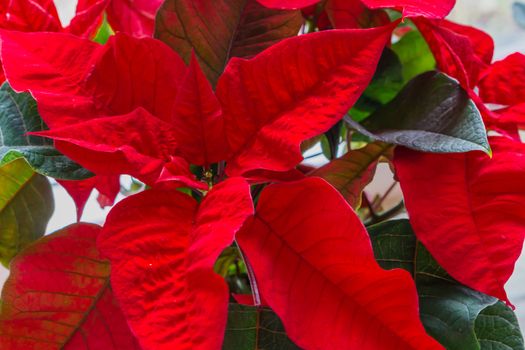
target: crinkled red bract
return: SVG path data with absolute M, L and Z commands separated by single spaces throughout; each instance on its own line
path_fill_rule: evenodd
M 493 152 L 492 158 L 480 152 L 473 152 L 462 154 L 427 154 L 400 148 L 396 149 L 395 166 L 404 196 L 411 223 L 418 238 L 450 275 L 462 283 L 474 289 L 509 302 L 504 289 L 504 285 L 511 275 L 522 248 L 525 232 L 525 212 L 522 205 L 525 200 L 525 189 L 522 180 L 525 175 L 525 145 L 503 137 L 490 137 L 490 142 Z
M 489 68 L 485 71 L 484 75 L 479 84 L 480 97 L 487 103 L 493 103 L 510 106 L 522 103 L 525 103 L 525 55 L 518 53 L 514 53 L 502 60 L 496 62 Z
M 440 345 L 426 333 L 419 320 L 417 295 L 414 283 L 409 274 L 402 270 L 385 271 L 377 265 L 367 233 L 360 220 L 340 194 L 321 178 L 309 178 L 301 181 L 268 186 L 263 192 L 258 202 L 255 216 L 247 221 L 236 237 L 254 271 L 258 286 L 266 301 L 283 321 L 287 333 L 296 344 L 305 349 L 353 349 L 374 350 L 386 348 L 391 349 L 443 349 Z
M 108 21 L 115 32 L 121 32 L 126 33 L 135 37 L 151 37 L 153 34 L 155 23 L 155 16 L 157 11 L 162 3 L 162 0 L 135 0 L 131 1 L 127 0 L 111 0 L 107 8 Z
M 234 235 L 246 218 L 254 212 L 248 185 L 243 179 L 232 178 L 215 186 L 199 205 L 193 198 L 174 190 L 154 189 L 133 196 L 121 202 L 111 211 L 98 242 L 99 249 L 111 260 L 112 271 L 111 278 L 113 288 L 130 325 L 145 350 L 177 349 L 184 350 L 201 350 L 221 349 L 227 318 L 228 288 L 223 278 L 213 272 L 213 266 L 221 251 L 233 242 Z

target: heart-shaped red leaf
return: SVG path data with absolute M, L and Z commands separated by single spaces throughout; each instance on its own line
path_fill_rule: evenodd
M 110 265 L 108 261 L 102 259 L 95 245 L 101 227 L 85 224 L 77 224 L 45 237 L 27 248 L 11 262 L 11 274 L 2 291 L 2 310 L 0 316 L 0 341 L 3 349 L 17 350 L 36 349 L 94 349 L 125 350 L 140 349 L 115 299 L 109 284 Z
M 366 230 L 356 215 L 339 193 L 323 180 L 318 178 L 309 178 L 298 182 L 267 186 L 259 199 L 255 216 L 247 221 L 236 237 L 254 271 L 258 286 L 269 305 L 281 318 L 290 338 L 301 347 L 314 350 L 351 349 L 375 350 L 380 349 L 443 349 L 436 341 L 426 334 L 418 316 L 418 298 L 414 283 L 409 274 L 401 270 L 384 271 L 376 262 Z
M 397 148 L 395 156 L 395 166 L 404 196 L 411 223 L 417 236 L 438 262 L 454 278 L 472 288 L 507 301 L 504 285 L 511 275 L 522 248 L 525 231 L 525 212 L 522 207 L 525 200 L 525 188 L 522 180 L 525 176 L 525 145 L 502 137 L 489 138 L 493 153 L 492 159 L 480 152 L 473 152 L 461 154 L 433 154 L 421 153 L 403 148 Z
M 373 75 L 382 50 L 388 42 L 395 24 L 366 30 L 344 30 L 319 32 L 287 39 L 273 46 L 250 60 L 232 59 L 217 85 L 217 95 L 223 107 L 227 137 L 231 153 L 227 169 L 229 175 L 238 175 L 257 169 L 276 171 L 286 171 L 296 166 L 302 159 L 300 143 L 327 130 L 343 117 L 365 89 Z
M 119 203 L 110 213 L 98 243 L 99 247 L 111 260 L 112 271 L 111 282 L 131 327 L 145 350 L 177 349 L 206 350 L 221 348 L 227 318 L 228 288 L 224 280 L 213 272 L 214 262 L 224 248 L 231 244 L 235 233 L 253 211 L 248 184 L 242 179 L 232 178 L 214 187 L 199 205 L 193 198 L 175 190 L 157 189 L 149 190 L 133 196 Z

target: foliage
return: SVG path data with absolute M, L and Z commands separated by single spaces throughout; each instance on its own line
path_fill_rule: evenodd
M 232 349 L 393 349 L 524 350 L 523 338 L 504 287 L 520 254 L 525 234 L 525 147 L 518 133 L 525 125 L 525 56 L 518 53 L 493 63 L 494 42 L 485 32 L 444 19 L 454 6 L 454 0 L 290 0 L 162 0 L 79 0 L 72 23 L 63 27 L 52 0 L 12 0 L 0 9 L 1 55 L 5 81 L 0 89 L 0 261 L 11 269 L 3 290 L 0 314 L 0 342 L 2 349 Z M 111 206 L 120 190 L 119 176 L 132 175 L 133 187 L 122 193 L 127 197 L 112 208 L 103 227 L 81 222 L 44 236 L 45 228 L 54 207 L 49 177 L 56 179 L 74 198 L 80 220 L 85 201 L 96 187 L 101 206 Z M 380 162 L 390 164 L 405 200 L 392 208 L 382 208 L 387 192 L 370 199 L 368 187 Z M 304 163 L 303 151 L 317 144 L 326 156 L 322 164 Z M 390 220 L 401 209 L 406 209 L 409 219 Z

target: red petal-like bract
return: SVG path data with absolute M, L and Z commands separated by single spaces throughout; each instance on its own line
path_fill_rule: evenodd
M 101 21 L 102 14 L 109 0 L 81 0 L 76 8 L 76 13 L 68 26 L 64 27 L 61 23 L 53 0 L 10 0 L 5 8 L 0 15 L 0 27 L 6 29 L 27 32 L 67 32 L 79 36 L 87 37 L 93 35 Z
M 208 165 L 227 158 L 227 143 L 224 134 L 224 121 L 220 105 L 209 82 L 202 71 L 194 54 L 191 60 L 189 69 L 181 84 L 181 86 L 174 109 L 173 127 L 174 136 L 178 143 L 180 154 L 192 164 L 201 165 Z
M 315 4 L 321 1 L 319 0 L 283 0 L 256 0 L 261 4 L 266 7 L 270 8 L 281 9 L 299 9 L 307 7 Z
M 408 17 L 421 16 L 429 18 L 443 18 L 447 16 L 455 5 L 455 0 L 361 0 L 369 9 L 378 9 L 389 8 L 401 10 L 403 12 L 403 16 Z
M 349 349 L 371 350 L 384 349 L 400 350 L 443 349 L 440 345 L 426 333 L 419 320 L 418 298 L 414 283 L 408 273 L 402 270 L 386 271 L 380 268 L 375 260 L 367 232 L 357 216 L 338 192 L 321 178 L 309 178 L 301 181 L 267 186 L 261 195 L 254 218 L 249 219 L 238 234 L 237 239 L 255 273 L 257 284 L 269 305 L 280 317 L 290 338 L 302 348 L 316 350 Z
M 94 244 L 101 228 L 95 225 L 77 224 L 40 239 L 17 256 L 11 263 L 11 272 L 2 292 L 2 311 L 0 315 L 0 343 L 2 349 L 17 350 L 37 349 L 42 350 L 64 349 L 69 350 L 87 349 L 122 350 L 140 350 L 115 299 L 109 284 L 110 266 L 108 261 L 102 259 Z
M 428 43 L 432 51 L 437 62 L 438 68 L 445 73 L 457 79 L 465 89 L 473 88 L 476 84 L 482 71 L 487 68 L 492 57 L 494 46 L 492 38 L 487 34 L 476 28 L 461 25 L 445 20 L 434 20 L 420 17 L 412 19 Z
M 366 28 L 384 25 L 390 22 L 388 15 L 384 11 L 368 9 L 360 0 L 328 0 L 325 5 L 324 9 L 334 29 L 342 29 Z
M 151 37 L 153 33 L 155 24 L 155 16 L 157 11 L 162 3 L 162 0 L 111 0 L 111 1 L 107 9 L 108 21 L 112 28 L 117 32 L 123 32 L 135 37 Z
M 525 212 L 522 207 L 525 200 L 525 187 L 522 182 L 525 175 L 525 145 L 503 137 L 491 137 L 490 142 L 493 152 L 493 159 L 480 152 L 457 154 L 435 154 L 421 153 L 403 148 L 397 148 L 395 156 L 395 166 L 404 196 L 411 223 L 417 236 L 438 262 L 454 278 L 472 288 L 507 301 L 504 285 L 511 275 L 516 261 L 521 252 L 525 231 Z
M 187 69 L 181 58 L 162 42 L 150 38 L 136 39 L 123 34 L 113 36 L 106 45 L 102 46 L 87 40 L 60 33 L 24 33 L 1 31 L 2 57 L 7 78 L 13 88 L 18 91 L 31 91 L 38 103 L 40 114 L 50 128 L 69 125 L 97 117 L 126 114 L 138 107 L 143 107 L 155 116 L 169 123 L 173 117 L 173 108 L 181 79 L 185 76 Z
M 516 104 L 525 103 L 525 55 L 519 53 L 515 53 L 502 60 L 494 63 L 485 73 L 479 84 L 480 97 L 487 103 L 494 103 L 511 106 Z
M 78 181 L 70 180 L 57 180 L 57 182 L 65 188 L 68 193 L 74 200 L 77 211 L 77 221 L 80 221 L 86 203 L 93 189 L 97 189 L 99 191 L 98 200 L 100 207 L 112 206 L 120 190 L 120 185 L 119 176 L 95 176 L 88 179 Z
M 227 318 L 228 288 L 224 280 L 213 272 L 213 265 L 222 250 L 231 244 L 236 232 L 253 210 L 248 184 L 243 179 L 233 178 L 215 186 L 199 205 L 193 198 L 175 190 L 157 189 L 149 190 L 133 196 L 119 203 L 110 213 L 98 242 L 99 249 L 110 258 L 112 270 L 111 282 L 126 317 L 144 350 L 176 349 L 181 350 L 212 350 L 221 348 Z
M 239 175 L 255 169 L 286 171 L 296 166 L 302 159 L 299 143 L 327 130 L 343 117 L 365 89 L 373 75 L 382 50 L 389 41 L 394 24 L 382 27 L 364 30 L 346 30 L 318 32 L 287 39 L 273 46 L 250 60 L 232 59 L 218 82 L 217 95 L 223 107 L 227 138 L 231 153 L 227 169 L 229 175 Z

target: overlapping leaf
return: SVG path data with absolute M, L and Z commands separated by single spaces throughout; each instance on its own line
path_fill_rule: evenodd
M 426 334 L 419 320 L 417 295 L 409 274 L 400 270 L 386 272 L 379 267 L 375 261 L 369 239 L 362 223 L 342 197 L 323 179 L 309 178 L 301 181 L 267 186 L 260 196 L 255 216 L 247 221 L 237 236 L 237 240 L 254 270 L 259 290 L 270 306 L 280 317 L 289 336 L 298 346 L 309 349 L 383 349 L 442 349 L 440 345 Z
M 156 33 L 156 37 L 168 44 L 189 63 L 192 51 L 196 54 L 208 78 L 214 86 L 231 57 L 251 57 L 283 39 L 297 35 L 302 24 L 302 17 L 300 11 L 280 11 L 267 9 L 258 4 L 256 0 L 217 0 L 213 1 L 201 0 L 166 0 L 159 11 Z
M 16 94 L 8 84 L 4 83 L 0 89 L 0 163 L 8 161 L 23 156 L 38 173 L 56 178 L 73 180 L 86 178 L 92 176 L 91 173 L 66 157 L 56 150 L 51 140 L 36 136 L 27 135 L 28 132 L 35 132 L 47 129 L 38 113 L 36 103 L 29 93 Z
M 361 0 L 366 6 L 372 9 L 383 8 L 390 8 L 399 10 L 403 12 L 403 16 L 410 17 L 417 16 L 421 16 L 429 18 L 443 18 L 447 16 L 455 5 L 455 0 Z
M 452 277 L 471 288 L 496 297 L 508 302 L 504 287 L 512 272 L 516 261 L 521 251 L 525 233 L 525 216 L 522 205 L 525 195 L 522 179 L 525 174 L 525 148 L 523 144 L 503 137 L 493 137 L 490 141 L 493 152 L 493 158 L 479 152 L 459 154 L 436 154 L 420 153 L 402 148 L 397 149 L 395 157 L 395 165 L 404 196 L 407 209 L 415 232 L 418 238 Z M 464 260 L 469 263 L 457 263 Z
M 110 268 L 108 261 L 102 259 L 95 246 L 100 227 L 86 224 L 78 224 L 66 228 L 42 239 L 29 247 L 12 261 L 11 272 L 2 292 L 2 307 L 0 317 L 0 341 L 2 348 L 14 350 L 37 349 L 76 349 L 140 350 L 140 348 L 131 332 L 109 285 Z
M 112 266 L 112 285 L 128 321 L 144 349 L 207 349 L 220 349 L 227 320 L 228 288 L 223 279 L 212 271 L 214 262 L 224 248 L 231 244 L 235 233 L 253 211 L 248 184 L 239 178 L 228 180 L 214 187 L 199 205 L 194 199 L 176 190 L 156 189 L 143 192 L 122 201 L 113 209 L 108 218 L 98 244 L 103 253 L 110 258 Z
M 460 284 L 453 279 L 441 268 L 424 247 L 415 237 L 408 220 L 393 220 L 369 227 L 369 231 L 377 260 L 381 266 L 388 269 L 403 268 L 412 274 L 417 286 L 421 305 L 420 312 L 422 321 L 429 333 L 442 343 L 446 348 L 452 350 L 477 349 L 487 350 L 501 346 L 507 349 L 523 350 L 523 341 L 516 318 L 512 310 L 494 298 L 472 290 Z
M 513 105 L 525 103 L 525 55 L 519 53 L 515 53 L 500 61 L 494 63 L 485 73 L 479 84 L 480 97 L 487 103 L 495 103 L 503 105 Z
M 389 41 L 394 25 L 366 30 L 346 30 L 321 32 L 304 35 L 282 41 L 250 60 L 232 59 L 217 85 L 217 95 L 223 107 L 226 134 L 231 153 L 227 170 L 230 175 L 242 174 L 257 169 L 276 171 L 286 171 L 294 167 L 302 158 L 299 148 L 301 142 L 326 131 L 343 117 L 366 87 L 373 75 L 382 50 Z
M 310 173 L 309 175 L 323 178 L 339 191 L 348 202 L 354 209 L 359 207 L 361 202 L 361 194 L 365 186 L 372 181 L 379 158 L 389 151 L 393 147 L 388 144 L 378 142 L 369 144 L 364 148 L 351 151 L 341 157 Z
M 404 146 L 417 150 L 440 153 L 449 152 L 464 152 L 478 150 L 489 152 L 490 148 L 482 118 L 475 104 L 457 82 L 444 74 L 433 71 L 422 74 L 415 78 L 389 103 L 375 112 L 361 124 L 355 122 L 349 118 L 345 119 L 348 124 L 360 132 L 370 137 L 381 141 Z
M 49 220 L 54 210 L 54 203 L 50 183 L 45 177 L 34 172 L 24 159 L 17 159 L 0 166 L 0 262 L 7 267 L 11 259 L 21 250 L 34 241 L 44 235 Z

